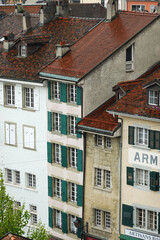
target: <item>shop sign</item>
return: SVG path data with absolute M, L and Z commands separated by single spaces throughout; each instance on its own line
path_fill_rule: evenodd
M 142 232 L 134 231 L 129 229 L 125 229 L 125 235 L 137 238 L 144 240 L 160 240 L 160 237 L 152 235 L 147 234 Z

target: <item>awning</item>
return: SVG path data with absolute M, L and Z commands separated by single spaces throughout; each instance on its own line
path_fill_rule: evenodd
M 136 238 L 129 236 L 121 234 L 119 238 L 123 240 L 141 240 L 138 238 Z

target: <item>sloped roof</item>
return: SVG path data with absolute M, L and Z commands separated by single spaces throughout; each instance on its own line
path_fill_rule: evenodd
M 133 37 L 154 20 L 160 16 L 156 14 L 141 13 L 139 12 L 126 12 L 124 11 L 119 13 L 117 17 L 111 22 L 103 22 L 100 24 L 79 41 L 71 47 L 71 51 L 67 54 L 61 59 L 57 59 L 43 70 L 44 73 L 54 74 L 66 76 L 82 78 L 86 74 L 89 72 L 96 66 L 111 55 L 124 44 Z
M 154 67 L 152 70 L 153 70 L 152 74 L 150 69 L 149 74 L 147 77 L 143 79 L 144 80 L 140 83 L 128 93 L 110 107 L 107 108 L 108 111 L 114 112 L 117 114 L 128 114 L 134 116 L 134 115 L 137 116 L 149 118 L 160 119 L 160 106 L 157 106 L 149 105 L 147 99 L 147 90 L 145 86 L 151 82 L 156 79 L 159 79 L 160 77 L 160 63 L 156 66 L 159 67 L 159 68 L 154 71 Z M 144 74 L 147 75 L 147 74 L 148 73 Z
M 127 92 L 131 90 L 131 88 L 132 90 L 134 86 L 138 86 L 136 85 L 143 81 L 142 79 L 136 79 L 138 80 L 133 80 L 120 82 L 115 85 L 112 89 L 114 90 L 112 91 L 115 91 L 120 88 L 121 89 L 126 93 Z
M 118 118 L 117 117 L 113 117 L 113 115 L 106 112 L 106 108 L 107 108 L 114 103 L 116 99 L 114 95 L 113 97 L 108 100 L 96 109 L 81 120 L 78 124 L 79 129 L 86 131 L 85 130 L 96 132 L 100 132 L 98 131 L 103 130 L 103 132 L 110 132 L 110 134 L 111 136 L 114 132 L 120 125 L 118 122 Z
M 30 13 L 36 14 L 40 13 L 40 8 L 41 10 L 42 5 L 34 4 L 36 5 L 23 5 L 24 10 Z M 14 13 L 16 6 L 17 5 L 0 5 L 0 11 L 2 11 L 6 13 L 7 14 Z
M 15 45 L 13 49 L 8 52 L 1 53 L 0 60 L 0 76 L 5 77 L 17 79 L 35 80 L 38 79 L 38 72 L 42 70 L 47 65 L 52 62 L 56 55 L 56 49 L 55 45 L 65 40 L 66 43 L 72 44 L 82 37 L 88 31 L 96 24 L 100 21 L 99 20 L 93 19 L 66 18 L 59 17 L 48 23 L 43 26 L 36 26 L 34 30 L 27 33 L 24 36 L 29 38 L 36 37 L 36 38 L 41 37 L 41 41 L 44 35 L 46 41 L 46 35 L 51 37 L 48 43 L 44 44 L 36 51 L 25 58 L 18 58 L 17 46 Z
M 29 238 L 23 237 L 19 235 L 10 233 L 8 233 L 1 238 L 0 239 L 3 240 L 31 240 Z

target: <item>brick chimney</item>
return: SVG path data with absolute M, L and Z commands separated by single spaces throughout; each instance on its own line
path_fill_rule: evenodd
M 56 46 L 56 57 L 60 59 L 68 52 L 70 51 L 70 47 L 69 44 L 66 44 L 65 41 L 61 41 L 59 45 L 58 43 Z
M 118 0 L 109 0 L 107 4 L 107 15 L 106 20 L 108 21 L 112 21 L 113 18 L 115 18 L 118 12 Z
M 8 52 L 12 47 L 13 45 L 14 47 L 14 34 L 12 33 L 7 33 L 3 36 L 4 38 L 3 43 L 3 47 L 4 51 Z
M 40 25 L 42 26 L 46 23 L 53 19 L 55 15 L 56 11 L 56 3 L 54 2 L 47 2 L 47 4 L 41 7 L 40 14 Z
M 24 12 L 23 15 L 23 21 L 22 19 L 23 25 L 23 32 L 24 32 L 28 31 L 31 27 L 31 21 L 30 14 L 28 12 Z
M 68 16 L 68 0 L 58 0 L 56 7 L 56 15 L 61 16 Z

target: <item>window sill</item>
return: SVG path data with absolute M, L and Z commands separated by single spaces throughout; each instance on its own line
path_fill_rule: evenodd
M 129 69 L 131 70 L 126 70 L 126 73 L 134 72 L 134 69 Z
M 92 225 L 92 229 L 99 230 L 104 232 L 111 233 L 111 229 L 105 229 L 101 227 L 93 226 Z
M 62 202 L 62 198 L 61 197 L 53 196 L 52 199 L 58 201 L 58 202 Z
M 141 231 L 143 231 L 143 234 L 145 230 L 146 234 L 150 234 L 148 233 L 153 234 L 158 234 L 158 229 L 157 231 L 153 231 L 145 229 L 146 228 L 134 227 L 133 225 L 133 229 Z
M 69 205 L 76 208 L 79 208 L 79 205 L 78 207 L 77 202 L 73 202 L 69 200 L 67 203 Z
M 112 191 L 112 189 L 110 188 L 105 188 L 94 186 L 93 185 L 93 189 L 94 189 L 106 192 L 111 193 Z
M 18 108 L 14 105 L 9 105 L 5 104 L 4 107 L 9 108 L 16 109 Z
M 34 188 L 28 187 L 26 187 L 23 189 L 33 191 L 34 192 L 38 192 L 38 190 Z
M 55 226 L 54 225 L 52 229 L 57 232 L 60 233 L 62 233 L 62 229 Z
M 62 131 L 51 131 L 51 134 L 62 135 L 61 132 Z
M 76 168 L 70 166 L 69 165 L 68 170 L 74 172 L 80 172 L 77 170 L 77 166 Z
M 148 146 L 142 145 L 138 145 L 134 144 L 136 145 L 131 145 L 135 148 L 144 149 L 150 151 L 150 147 L 149 149 Z
M 29 150 L 36 151 L 35 147 L 34 149 L 32 148 L 23 147 L 24 149 Z
M 67 106 L 68 105 L 75 107 L 80 106 L 76 104 L 78 103 L 76 102 L 67 102 Z
M 77 239 L 77 234 L 75 233 L 76 234 L 69 232 L 68 235 L 69 237 Z
M 31 112 L 35 112 L 37 111 L 33 108 L 22 107 L 22 111 L 23 110 Z
M 20 185 L 11 183 L 5 182 L 5 185 L 12 186 L 10 187 L 22 188 Z
M 59 100 L 61 99 L 50 99 L 51 102 L 61 104 L 63 103 Z
M 15 147 L 17 147 L 17 144 L 14 145 L 12 144 L 5 143 L 5 145 Z

